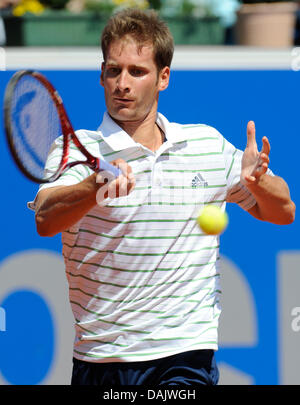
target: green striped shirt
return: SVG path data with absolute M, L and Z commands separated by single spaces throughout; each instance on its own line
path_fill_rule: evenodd
M 219 283 L 219 237 L 203 235 L 195 220 L 201 207 L 212 202 L 225 209 L 226 201 L 235 202 L 247 210 L 255 204 L 253 197 L 239 183 L 242 152 L 226 141 L 218 131 L 206 125 L 181 125 L 169 122 L 159 113 L 156 121 L 166 135 L 166 141 L 155 153 L 135 142 L 105 113 L 103 121 L 98 131 L 77 130 L 78 137 L 95 156 L 111 161 L 118 158 L 126 160 L 131 166 L 136 178 L 136 187 L 128 196 L 117 198 L 111 196 L 95 206 L 76 224 L 62 234 L 63 251 L 70 294 L 70 300 L 75 319 L 76 338 L 74 345 L 74 356 L 78 359 L 95 362 L 150 360 L 194 349 L 218 349 L 217 332 L 220 311 L 219 296 L 221 291 Z M 72 168 L 54 183 L 40 187 L 76 184 L 91 174 L 90 169 L 80 165 Z M 48 159 L 47 170 L 54 170 L 60 155 L 61 143 L 59 138 Z M 82 160 L 81 153 L 72 146 L 70 159 Z

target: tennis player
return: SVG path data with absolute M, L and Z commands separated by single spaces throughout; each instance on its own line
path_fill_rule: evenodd
M 100 84 L 104 87 L 107 110 L 97 131 L 79 130 L 77 134 L 81 141 L 92 153 L 120 167 L 124 173 L 117 179 L 108 182 L 85 167 L 75 166 L 54 183 L 41 186 L 35 201 L 37 231 L 43 236 L 50 236 L 62 232 L 63 253 L 76 332 L 74 351 L 72 384 L 85 385 L 213 385 L 218 383 L 218 371 L 214 354 L 218 347 L 218 323 L 220 312 L 219 236 L 204 235 L 196 225 L 197 210 L 204 204 L 211 202 L 225 209 L 226 202 L 235 203 L 258 219 L 278 224 L 288 224 L 294 221 L 295 206 L 290 197 L 289 188 L 282 178 L 274 175 L 268 167 L 270 147 L 268 139 L 263 137 L 262 151 L 257 150 L 254 122 L 250 121 L 247 127 L 247 146 L 244 152 L 238 150 L 215 129 L 204 124 L 183 125 L 169 122 L 158 110 L 159 93 L 168 87 L 173 50 L 173 40 L 168 28 L 154 12 L 129 9 L 112 16 L 102 34 L 103 61 Z M 52 167 L 56 165 L 59 154 L 55 148 L 49 157 Z M 79 159 L 74 148 L 72 158 Z

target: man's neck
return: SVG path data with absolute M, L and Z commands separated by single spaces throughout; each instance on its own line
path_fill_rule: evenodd
M 154 152 L 160 148 L 164 141 L 164 133 L 156 123 L 151 128 L 143 129 L 145 128 L 140 128 L 132 135 L 132 139 L 136 142 L 139 143 L 150 150 Z
M 139 143 L 150 150 L 154 152 L 160 148 L 164 141 L 165 137 L 164 133 L 161 129 L 156 123 L 154 118 L 148 117 L 140 123 L 134 122 L 118 122 L 118 124 L 124 131 L 130 135 L 135 142 Z

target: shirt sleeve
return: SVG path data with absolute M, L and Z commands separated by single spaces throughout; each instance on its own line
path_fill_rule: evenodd
M 256 203 L 255 197 L 251 194 L 249 190 L 240 182 L 241 168 L 241 163 L 243 155 L 243 151 L 236 148 L 229 142 L 224 138 L 222 137 L 223 146 L 222 146 L 225 163 L 225 168 L 227 187 L 226 202 L 236 203 L 243 209 L 247 211 L 253 207 Z M 274 176 L 273 172 L 269 168 L 266 174 Z
M 91 174 L 92 174 L 92 170 L 86 166 L 81 164 L 79 164 L 65 171 L 56 181 L 49 183 L 41 184 L 36 195 L 34 200 L 27 203 L 27 207 L 30 209 L 35 210 L 35 204 L 36 198 L 38 194 L 41 190 L 53 187 L 60 186 L 65 186 L 77 184 L 83 180 Z M 63 140 L 61 136 L 54 141 L 46 161 L 45 169 L 45 173 L 47 177 L 49 177 L 56 172 L 61 160 L 63 144 Z M 71 142 L 70 147 L 68 162 L 77 161 L 81 161 L 86 159 L 78 149 Z

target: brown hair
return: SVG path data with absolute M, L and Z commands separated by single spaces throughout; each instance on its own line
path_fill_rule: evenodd
M 106 60 L 109 45 L 114 41 L 122 38 L 128 35 L 134 39 L 140 47 L 147 43 L 151 43 L 153 45 L 154 53 L 154 61 L 159 71 L 166 66 L 170 67 L 174 51 L 174 43 L 173 38 L 166 23 L 160 19 L 154 10 L 148 10 L 144 11 L 137 9 L 128 8 L 117 13 L 111 16 L 102 33 L 101 44 L 104 61 Z

